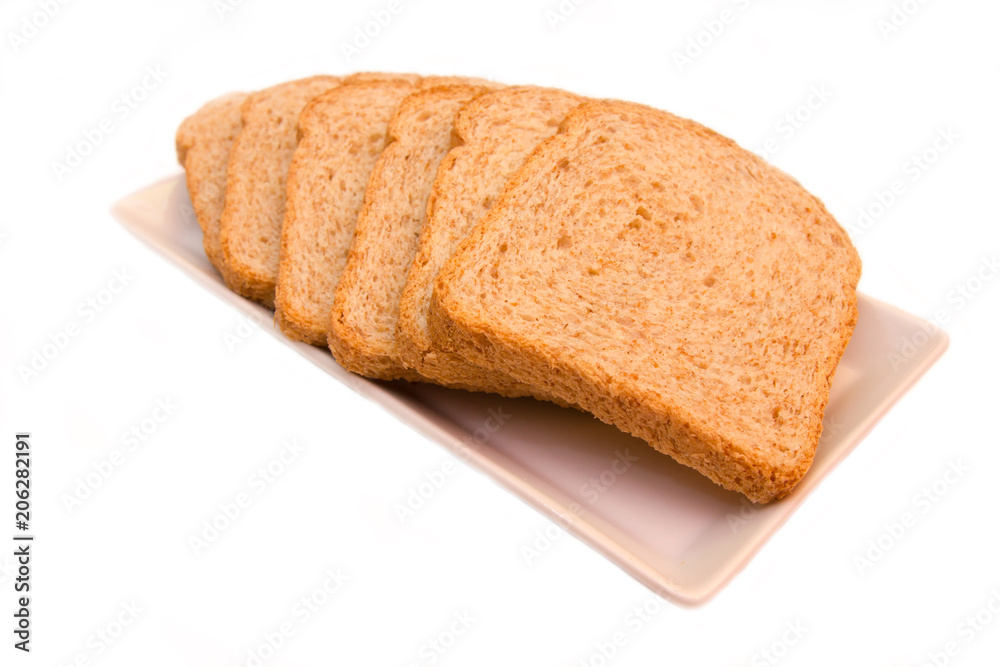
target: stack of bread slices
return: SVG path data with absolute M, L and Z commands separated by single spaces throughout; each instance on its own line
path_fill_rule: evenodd
M 586 410 L 757 503 L 786 496 L 812 465 L 833 376 L 856 322 L 860 260 L 848 236 L 819 201 L 790 177 L 714 131 L 666 112 L 629 102 L 588 99 L 558 89 L 501 85 L 480 79 L 362 72 L 346 77 L 318 76 L 212 100 L 182 123 L 176 145 L 209 260 L 232 290 L 275 311 L 275 323 L 288 337 L 328 348 L 344 368 L 370 378 L 427 382 L 513 397 L 530 396 Z

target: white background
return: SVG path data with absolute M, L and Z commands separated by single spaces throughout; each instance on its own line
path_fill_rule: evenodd
M 1000 591 L 996 420 L 1000 286 L 987 281 L 971 301 L 955 293 L 1000 249 L 996 210 L 1000 53 L 995 32 L 1000 6 L 987 1 L 905 2 L 914 14 L 888 36 L 878 26 L 894 9 L 891 1 L 666 3 L 587 0 L 554 27 L 545 13 L 559 3 L 405 0 L 389 25 L 349 63 L 340 49 L 386 0 L 346 3 L 249 0 L 220 16 L 212 0 L 177 2 L 99 1 L 67 3 L 23 44 L 12 43 L 43 2 L 7 0 L 0 11 L 0 182 L 3 188 L 0 244 L 2 395 L 1 516 L 13 511 L 11 462 L 15 429 L 31 430 L 34 441 L 34 650 L 29 657 L 12 649 L 12 556 L 0 550 L 0 664 L 238 665 L 287 619 L 296 632 L 267 664 L 636 665 L 772 665 L 759 651 L 774 645 L 784 665 L 921 665 L 953 639 L 959 653 L 938 664 L 993 665 L 1000 652 L 1000 616 L 970 636 L 964 623 Z M 697 119 L 755 150 L 774 136 L 781 148 L 769 158 L 821 197 L 852 234 L 864 261 L 861 291 L 927 318 L 944 308 L 952 347 L 721 594 L 697 610 L 655 603 L 650 593 L 586 546 L 566 535 L 530 566 L 520 552 L 548 522 L 486 478 L 463 466 L 409 524 L 401 525 L 391 507 L 449 458 L 446 453 L 260 331 L 231 351 L 224 340 L 239 327 L 238 315 L 122 230 L 107 212 L 115 200 L 177 172 L 172 137 L 181 119 L 214 95 L 316 73 L 344 73 L 361 69 L 474 75 L 640 101 Z M 247 485 L 247 476 L 278 453 L 285 438 L 295 438 L 306 450 L 208 550 L 195 557 L 187 539 Z M 180 406 L 82 505 L 70 512 L 62 500 L 166 397 Z M 104 118 L 113 118 L 113 132 L 61 182 L 52 166 Z M 24 381 L 16 369 L 71 321 L 83 328 L 37 377 Z M 339 566 L 351 580 L 302 625 L 292 606 Z M 860 572 L 855 559 L 907 511 L 918 518 L 873 566 Z M 122 268 L 134 278 L 98 316 L 86 321 L 77 305 L 100 292 Z M 125 119 L 114 111 L 115 100 L 141 83 L 147 66 L 167 75 Z M 448 651 L 431 662 L 426 645 L 464 611 L 476 620 Z M 857 214 L 899 178 L 906 189 L 866 231 L 856 229 Z M 732 21 L 684 68 L 674 58 L 725 9 Z M 924 513 L 913 496 L 946 474 L 951 461 L 969 469 Z M 949 127 L 958 138 L 915 178 L 906 163 Z M 791 136 L 777 124 L 811 96 L 815 86 L 831 94 Z M 97 636 L 131 602 L 142 609 L 109 648 Z M 625 616 L 646 602 L 657 611 L 640 629 Z M 620 630 L 627 642 L 607 661 L 598 649 Z M 796 640 L 786 624 L 804 627 Z

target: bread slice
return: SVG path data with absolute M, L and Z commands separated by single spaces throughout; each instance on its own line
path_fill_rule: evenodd
M 195 215 L 203 235 L 203 244 L 206 255 L 212 265 L 221 273 L 223 269 L 219 225 L 225 201 L 227 170 L 230 150 L 242 128 L 241 105 L 247 97 L 247 93 L 232 93 L 210 101 L 182 122 L 176 135 L 176 146 L 178 161 L 185 170 L 187 188 Z
M 461 109 L 455 119 L 455 135 L 458 145 L 449 152 L 439 168 L 431 189 L 425 222 L 421 228 L 418 249 L 400 299 L 397 347 L 404 364 L 430 380 L 445 384 L 456 384 L 509 395 L 534 394 L 521 383 L 514 383 L 508 375 L 475 365 L 435 344 L 426 323 L 434 280 L 443 265 L 481 216 L 488 211 L 508 180 L 541 141 L 553 135 L 567 113 L 585 99 L 558 89 L 531 87 L 514 87 L 481 95 Z
M 222 256 L 227 270 L 224 274 L 229 288 L 268 307 L 273 307 L 281 229 L 285 206 L 285 188 L 288 169 L 297 141 L 297 119 L 301 110 L 310 99 L 340 84 L 340 78 L 331 76 L 317 76 L 277 85 L 254 94 L 244 101 L 241 110 L 243 128 L 233 145 L 229 158 L 225 204 L 220 224 Z
M 372 378 L 391 379 L 411 376 L 401 361 L 396 342 L 396 328 L 399 312 L 399 299 L 416 250 L 427 207 L 427 199 L 438 167 L 451 146 L 454 118 L 459 109 L 487 89 L 477 86 L 458 85 L 433 88 L 412 94 L 402 101 L 388 125 L 385 148 L 373 168 L 364 196 L 364 204 L 358 217 L 350 254 L 337 286 L 330 315 L 329 344 L 336 360 L 349 370 Z
M 559 133 L 539 146 L 437 277 L 429 315 L 432 337 L 477 364 L 492 367 L 578 405 L 755 502 L 766 502 L 786 495 L 811 466 L 833 375 L 856 322 L 856 289 L 861 263 L 847 235 L 818 200 L 791 178 L 731 141 L 696 123 L 634 103 L 586 102 L 568 114 Z
M 301 140 L 290 169 L 287 191 L 288 205 L 281 239 L 281 255 L 276 303 L 276 321 L 283 332 L 294 339 L 325 347 L 336 285 L 347 260 L 370 174 L 385 144 L 387 126 L 400 102 L 416 90 L 455 81 L 454 77 L 417 78 L 413 75 L 363 73 L 350 78 L 345 85 L 314 100 L 300 115 Z
M 402 82 L 417 86 L 424 77 L 418 74 L 412 73 L 376 72 L 370 72 L 366 71 L 353 74 L 345 78 L 344 83 L 395 83 Z
M 290 169 L 287 194 L 288 203 L 281 241 L 281 256 L 276 303 L 276 321 L 283 332 L 290 337 L 320 346 L 326 346 L 329 317 L 335 287 L 346 262 L 370 173 L 385 144 L 386 127 L 401 100 L 417 89 L 405 79 L 346 84 L 319 97 L 303 110 L 299 120 L 301 140 Z
M 396 82 L 403 81 L 422 89 L 450 85 L 480 85 L 491 89 L 502 88 L 501 84 L 482 78 L 451 75 L 447 76 L 431 75 L 427 76 L 411 73 L 371 72 L 358 72 L 345 78 L 344 83 L 363 83 Z

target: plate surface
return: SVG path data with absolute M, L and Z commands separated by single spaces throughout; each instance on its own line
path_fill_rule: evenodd
M 821 439 L 811 471 L 786 499 L 764 506 L 754 506 L 737 493 L 723 490 L 698 473 L 680 465 L 640 441 L 583 413 L 528 399 L 511 399 L 420 384 L 373 382 L 346 372 L 327 351 L 285 339 L 276 329 L 262 327 L 339 380 L 385 408 L 490 477 L 591 546 L 656 593 L 681 604 L 702 604 L 734 577 L 830 471 L 845 457 L 901 395 L 941 356 L 949 344 L 946 334 L 932 325 L 884 303 L 859 295 L 859 321 L 835 377 Z M 270 319 L 271 312 L 230 292 L 205 257 L 182 176 L 153 185 L 117 203 L 112 212 L 129 231 L 243 314 Z M 894 355 L 905 341 L 908 357 L 902 365 Z

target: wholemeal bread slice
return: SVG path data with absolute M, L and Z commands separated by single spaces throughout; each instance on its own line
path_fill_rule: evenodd
M 415 73 L 403 73 L 370 71 L 364 71 L 355 73 L 346 77 L 344 83 L 408 83 L 415 86 L 419 85 L 424 77 Z
M 281 256 L 276 303 L 276 321 L 286 336 L 325 347 L 334 290 L 347 258 L 370 173 L 385 144 L 386 127 L 400 101 L 416 89 L 416 85 L 400 79 L 346 84 L 314 100 L 300 115 L 301 140 L 290 169 L 287 194 L 288 202 L 281 243 Z
M 534 393 L 504 374 L 469 363 L 465 359 L 434 344 L 427 325 L 427 316 L 434 280 L 441 268 L 480 217 L 487 212 L 509 179 L 540 141 L 553 135 L 567 113 L 585 99 L 557 88 L 513 87 L 481 95 L 461 109 L 455 119 L 455 136 L 459 145 L 451 149 L 438 170 L 429 197 L 426 218 L 420 232 L 419 246 L 400 299 L 397 344 L 403 363 L 430 380 L 447 384 L 458 384 L 509 394 Z
M 282 233 L 280 265 L 276 304 L 276 321 L 283 332 L 291 338 L 326 347 L 335 288 L 347 260 L 370 174 L 385 144 L 387 126 L 400 102 L 416 90 L 453 83 L 457 78 L 363 73 L 350 78 L 345 85 L 318 98 L 305 108 L 300 117 L 301 141 L 291 165 L 287 191 L 288 205 Z
M 586 102 L 568 114 L 559 133 L 539 146 L 437 277 L 429 317 L 433 337 L 477 364 L 490 366 L 578 405 L 758 503 L 786 495 L 811 466 L 834 373 L 857 319 L 856 292 L 861 262 L 847 235 L 818 200 L 791 178 L 729 140 L 693 122 L 636 103 Z
M 461 107 L 487 90 L 483 86 L 455 85 L 428 89 L 410 95 L 401 102 L 387 128 L 386 146 L 374 166 L 364 196 L 364 204 L 358 216 L 353 243 L 334 295 L 328 340 L 335 358 L 347 369 L 365 376 L 386 379 L 410 376 L 400 358 L 395 336 L 399 310 L 399 298 L 414 256 L 425 217 L 428 196 L 439 165 L 451 146 L 455 115 Z
M 403 82 L 409 83 L 421 89 L 450 85 L 479 85 L 494 89 L 502 86 L 490 80 L 474 77 L 451 75 L 446 76 L 436 75 L 425 76 L 412 73 L 373 72 L 358 72 L 345 78 L 345 83 L 356 83 Z
M 203 235 L 203 244 L 206 255 L 212 265 L 221 273 L 223 269 L 219 225 L 225 201 L 227 170 L 230 150 L 242 127 L 240 107 L 247 97 L 247 93 L 231 93 L 209 102 L 182 122 L 176 135 L 176 146 L 178 161 L 185 170 L 187 187 L 193 210 Z
M 277 85 L 251 95 L 242 104 L 241 111 L 243 128 L 233 145 L 229 158 L 225 204 L 220 223 L 222 256 L 226 269 L 224 276 L 230 289 L 268 307 L 273 307 L 281 229 L 285 206 L 285 188 L 288 169 L 297 141 L 297 119 L 301 110 L 310 99 L 340 84 L 340 77 L 316 76 Z

